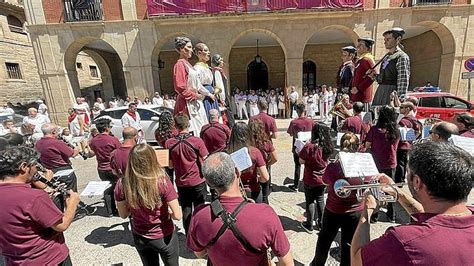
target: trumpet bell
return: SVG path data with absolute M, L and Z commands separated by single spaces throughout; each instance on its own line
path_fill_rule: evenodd
M 334 184 L 334 190 L 337 196 L 338 196 L 341 198 L 347 198 L 350 196 L 351 192 L 351 191 L 352 190 L 345 188 L 351 184 L 346 180 L 342 179 L 338 179 Z

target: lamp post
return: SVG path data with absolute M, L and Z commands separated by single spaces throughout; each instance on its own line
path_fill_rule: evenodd
M 255 58 L 254 58 L 256 63 L 259 64 L 262 62 L 262 59 L 260 55 L 259 54 L 259 47 L 258 43 L 259 45 L 259 41 L 258 39 L 256 40 L 257 44 L 257 52 Z

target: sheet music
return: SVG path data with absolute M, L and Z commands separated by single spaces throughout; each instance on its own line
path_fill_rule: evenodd
M 311 139 L 311 131 L 307 131 L 305 132 L 299 132 L 297 135 L 297 139 L 302 140 L 300 141 L 305 142 Z
M 252 162 L 248 149 L 245 147 L 243 148 L 238 150 L 231 154 L 231 157 L 234 162 L 236 167 L 241 171 L 245 170 L 251 167 L 253 163 Z
M 295 151 L 298 155 L 300 153 L 304 146 L 305 146 L 306 142 L 301 141 L 300 139 L 296 139 L 295 141 L 294 148 L 295 146 Z
M 399 127 L 400 137 L 401 140 L 404 141 L 414 141 L 416 138 L 416 133 L 414 129 L 412 128 L 403 127 Z
M 93 197 L 94 196 L 102 196 L 104 195 L 104 191 L 111 186 L 110 182 L 108 181 L 92 181 L 90 182 L 89 182 L 85 189 L 82 191 L 81 196 Z
M 339 156 L 341 164 L 345 177 L 365 177 L 378 175 L 379 173 L 372 156 L 370 153 L 354 153 L 340 152 Z
M 428 138 L 430 134 L 429 131 L 431 130 L 432 126 L 433 125 L 425 125 L 423 126 L 422 135 L 422 139 L 424 139 Z
M 336 145 L 339 146 L 340 146 L 341 139 L 342 137 L 346 132 L 338 132 L 337 134 Z M 358 137 L 358 138 L 360 142 L 361 135 L 359 134 L 354 134 Z
M 474 156 L 474 138 L 470 138 L 456 135 L 452 135 L 450 139 L 451 142 L 455 145 L 462 149 L 463 149 L 469 153 Z
M 64 169 L 66 170 L 62 170 L 55 172 L 57 173 L 54 173 L 53 177 L 60 177 L 67 176 L 71 175 L 74 171 L 74 169 Z
M 365 123 L 370 124 L 371 124 L 373 120 L 372 117 L 372 113 L 370 112 L 361 112 L 362 121 Z

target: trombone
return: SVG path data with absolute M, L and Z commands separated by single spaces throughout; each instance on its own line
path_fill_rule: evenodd
M 363 201 L 365 196 L 369 191 L 380 203 L 394 202 L 398 202 L 399 194 L 395 186 L 402 186 L 406 183 L 384 184 L 376 183 L 372 183 L 360 185 L 351 185 L 346 179 L 340 179 L 335 182 L 334 186 L 334 190 L 337 196 L 341 198 L 348 198 L 351 194 L 354 189 L 356 192 L 356 196 L 358 201 Z M 381 190 L 384 187 L 390 187 L 395 193 L 395 195 L 391 195 Z

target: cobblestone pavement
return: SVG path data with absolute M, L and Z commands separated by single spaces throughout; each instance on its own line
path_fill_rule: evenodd
M 134 247 L 128 220 L 117 217 L 106 217 L 102 198 L 83 198 L 84 203 L 97 207 L 97 211 L 91 215 L 79 217 L 65 233 L 67 243 L 73 263 L 77 265 L 108 265 L 112 264 L 119 265 L 140 265 L 141 261 Z M 273 191 L 270 197 L 270 203 L 280 217 L 283 226 L 291 244 L 291 249 L 296 265 L 308 265 L 314 255 L 318 232 L 308 233 L 301 228 L 300 221 L 304 220 L 304 193 L 290 191 L 285 185 L 291 183 L 292 179 L 294 166 L 291 151 L 291 139 L 286 130 L 290 120 L 276 120 L 280 131 L 275 142 L 278 153 L 278 161 L 272 168 L 272 175 Z M 99 180 L 96 168 L 96 160 L 92 158 L 85 161 L 81 158 L 73 159 L 73 164 L 78 177 L 79 192 L 83 190 L 89 181 Z M 185 238 L 181 223 L 176 223 L 180 229 L 178 233 L 180 242 L 180 265 L 206 265 L 205 260 L 196 259 L 192 253 L 185 246 Z M 385 216 L 383 210 L 379 222 L 371 226 L 371 237 L 375 238 L 381 235 L 392 223 L 384 222 Z M 338 245 L 334 241 L 326 265 L 338 265 Z M 400 206 L 395 206 L 397 218 L 397 223 L 404 223 L 408 222 L 408 216 Z M 469 200 L 470 205 L 474 203 L 474 194 L 472 191 Z

